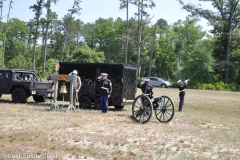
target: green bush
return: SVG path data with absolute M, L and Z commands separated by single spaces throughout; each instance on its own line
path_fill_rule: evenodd
M 137 77 L 136 84 L 140 84 L 144 79 L 145 78 Z
M 200 82 L 196 81 L 192 80 L 194 81 L 190 81 L 187 87 L 188 88 L 196 89 L 211 90 L 233 91 L 240 91 L 240 85 L 236 84 L 237 83 L 224 84 L 223 82 L 219 82 L 205 83 L 201 84 Z M 171 83 L 172 84 L 172 88 L 178 88 L 178 86 L 176 82 L 178 81 L 176 80 L 172 80 Z M 145 78 L 138 77 L 137 80 L 137 84 L 141 83 L 144 79 Z
M 223 90 L 228 91 L 226 90 L 231 91 L 240 91 L 240 85 L 239 85 L 235 83 L 227 84 L 222 83 L 224 82 L 219 82 L 215 83 L 211 84 L 213 83 L 203 84 L 202 83 L 202 88 L 202 89 L 211 90 L 220 90 L 225 91 Z M 201 86 L 200 84 L 195 84 L 194 86 L 194 90 L 195 89 L 201 88 L 201 87 L 198 86 Z
M 178 86 L 176 82 L 177 81 L 171 81 L 172 87 L 173 88 L 178 88 Z
M 209 83 L 210 84 L 204 84 L 202 85 L 202 89 L 211 90 L 215 90 L 215 86 L 213 84 Z
M 189 88 L 198 89 L 202 89 L 202 87 L 201 83 L 197 82 L 193 83 L 195 84 L 191 84 L 187 87 Z
M 239 85 L 235 83 L 231 83 L 227 85 L 227 89 L 231 91 L 240 91 L 240 85 Z

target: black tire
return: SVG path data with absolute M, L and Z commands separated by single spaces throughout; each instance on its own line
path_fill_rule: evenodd
M 166 84 L 161 84 L 162 89 L 163 88 L 167 88 Z
M 99 99 L 98 97 L 95 101 L 94 105 L 97 110 L 102 110 L 101 101 L 100 97 Z
M 167 96 L 161 96 L 161 100 L 155 105 L 157 105 L 156 109 L 154 106 L 154 109 L 155 115 L 159 122 L 163 123 L 167 123 L 167 122 L 171 121 L 174 116 L 174 104 L 172 100 Z
M 80 108 L 84 109 L 88 109 L 91 108 L 92 102 L 90 98 L 85 96 L 81 98 L 80 97 L 79 104 Z
M 37 102 L 46 102 L 47 98 L 44 96 L 40 96 L 34 95 L 33 98 L 34 101 Z
M 0 94 L 0 99 L 2 95 L 3 94 Z
M 118 110 L 123 109 L 124 106 L 120 106 L 116 105 L 115 106 L 114 105 L 115 109 L 120 109 Z
M 144 123 L 148 122 L 151 119 L 152 115 L 153 109 L 151 100 L 147 96 L 143 95 L 140 95 L 136 97 L 133 103 L 132 108 L 132 116 L 137 122 Z
M 15 103 L 26 103 L 28 99 L 28 94 L 25 89 L 21 88 L 16 88 L 12 93 L 12 101 Z

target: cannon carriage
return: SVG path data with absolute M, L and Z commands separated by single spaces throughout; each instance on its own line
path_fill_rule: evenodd
M 136 121 L 140 123 L 147 123 L 151 118 L 154 112 L 155 115 L 158 121 L 162 123 L 166 123 L 171 121 L 174 116 L 174 103 L 170 97 L 166 96 L 162 96 L 151 99 L 149 98 L 147 94 L 143 94 L 138 96 L 134 99 L 134 101 L 132 105 L 132 118 Z

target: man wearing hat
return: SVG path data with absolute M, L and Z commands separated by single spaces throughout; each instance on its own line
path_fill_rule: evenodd
M 74 71 L 68 74 L 71 75 L 78 77 L 77 78 L 73 83 L 73 104 L 76 109 L 76 103 L 78 100 L 78 93 L 80 89 L 81 85 L 81 80 L 79 76 L 76 75 L 78 74 L 77 70 L 72 70 Z
M 185 80 L 183 84 L 181 80 L 181 79 L 177 81 L 178 86 L 179 90 L 179 96 L 180 100 L 179 103 L 179 107 L 178 111 L 182 111 L 184 102 L 185 90 L 184 90 L 186 86 L 187 88 L 187 84 L 189 80 Z
M 107 80 L 107 76 L 108 74 L 106 73 L 102 73 L 101 76 L 101 80 L 100 85 L 101 83 L 100 96 L 102 109 L 102 113 L 107 113 L 108 109 L 108 99 L 111 95 L 112 91 L 112 83 L 108 78 Z
M 147 94 L 149 95 L 147 96 L 151 99 L 155 97 L 154 96 L 153 88 L 150 84 L 150 82 L 149 84 L 150 79 L 144 79 L 144 81 L 136 86 L 142 90 L 142 93 Z

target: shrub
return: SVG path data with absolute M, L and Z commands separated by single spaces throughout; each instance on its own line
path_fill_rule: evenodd
M 203 89 L 210 90 L 215 90 L 215 88 L 213 84 L 209 83 L 210 84 L 204 84 L 202 85 Z
M 136 84 L 140 84 L 144 79 L 145 78 L 137 77 Z

